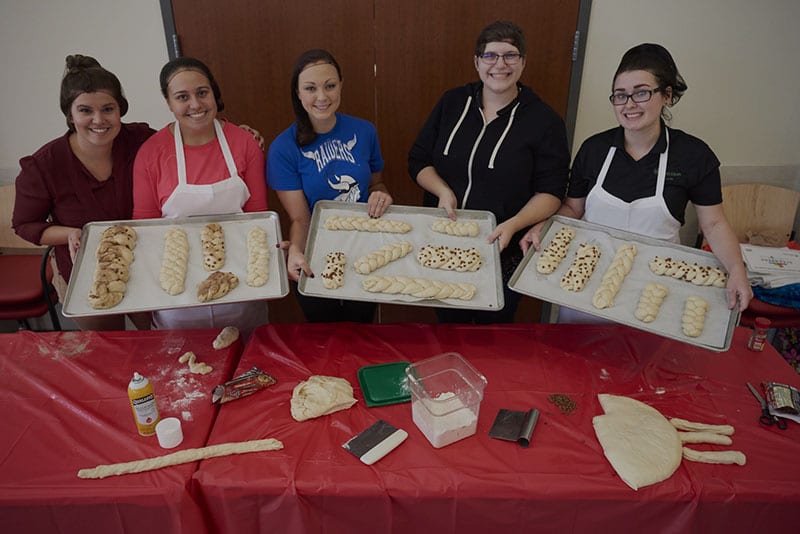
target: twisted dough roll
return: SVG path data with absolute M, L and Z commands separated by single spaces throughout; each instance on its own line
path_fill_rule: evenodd
M 669 293 L 668 288 L 660 284 L 654 283 L 648 283 L 642 291 L 636 310 L 634 314 L 636 318 L 643 322 L 648 323 L 653 322 L 659 313 L 663 301 Z
M 475 285 L 468 283 L 450 283 L 427 279 L 398 276 L 369 276 L 362 282 L 362 286 L 366 291 L 374 293 L 401 294 L 422 298 L 472 300 L 477 290 Z
M 566 255 L 571 241 L 575 235 L 575 230 L 569 227 L 562 227 L 554 236 L 546 248 L 542 250 L 541 254 L 537 260 L 536 268 L 539 273 L 546 274 L 552 273 L 558 266 Z
M 228 272 L 215 271 L 209 275 L 206 279 L 199 284 L 197 292 L 199 302 L 206 302 L 220 298 L 226 295 L 238 285 L 239 280 L 235 274 Z
M 668 276 L 678 279 L 691 282 L 696 285 L 703 286 L 725 287 L 727 283 L 727 274 L 722 270 L 716 267 L 699 265 L 695 263 L 689 264 L 683 261 L 655 256 L 649 265 L 652 272 L 659 275 Z
M 360 217 L 350 216 L 331 216 L 324 222 L 324 228 L 330 230 L 350 230 L 374 232 L 399 233 L 408 233 L 411 229 L 411 225 L 402 221 L 379 218 Z
M 197 358 L 194 352 L 188 351 L 179 357 L 179 363 L 187 363 L 191 373 L 199 374 L 203 375 L 207 374 L 213 370 L 211 366 L 205 363 L 197 361 Z
M 231 326 L 225 326 L 220 332 L 212 343 L 213 348 L 219 350 L 227 347 L 233 344 L 239 337 L 240 333 L 237 327 Z
M 345 255 L 342 251 L 337 251 L 335 252 L 331 252 L 326 255 L 326 266 L 321 274 L 323 285 L 329 289 L 336 289 L 343 286 L 344 267 L 346 262 Z
M 611 264 L 604 274 L 600 285 L 594 294 L 592 302 L 593 306 L 599 309 L 603 309 L 614 305 L 614 299 L 620 288 L 626 276 L 630 273 L 637 250 L 635 246 L 631 244 L 627 244 L 619 247 Z
M 438 219 L 433 222 L 431 227 L 434 231 L 445 234 L 463 237 L 475 237 L 479 235 L 479 225 L 473 221 L 454 221 L 450 219 Z
M 189 255 L 189 244 L 186 233 L 183 229 L 177 228 L 172 228 L 167 231 L 164 238 L 164 243 L 162 260 L 159 278 L 161 288 L 170 295 L 176 295 L 182 293 L 185 289 L 185 279 L 187 270 Z
M 411 242 L 400 242 L 386 245 L 356 260 L 354 264 L 355 270 L 361 274 L 368 274 L 389 263 L 403 257 L 409 253 L 413 248 Z
M 201 239 L 204 262 L 204 269 L 207 271 L 215 271 L 221 269 L 225 262 L 225 253 L 224 232 L 222 227 L 217 223 L 209 223 L 203 229 L 201 233 Z
M 475 248 L 465 249 L 454 247 L 426 245 L 420 249 L 417 255 L 418 262 L 425 267 L 462 272 L 468 271 L 472 272 L 476 271 L 481 267 L 482 261 L 480 252 Z
M 582 290 L 593 273 L 600 255 L 600 250 L 596 245 L 584 244 L 580 244 L 574 260 L 572 264 L 562 277 L 559 285 L 563 289 L 577 292 Z
M 252 287 L 260 287 L 267 283 L 269 276 L 268 266 L 269 258 L 269 251 L 267 243 L 267 233 L 263 228 L 256 226 L 249 231 L 246 238 L 248 256 L 246 284 Z
M 684 334 L 689 337 L 697 337 L 702 334 L 704 327 L 705 316 L 708 310 L 709 305 L 706 301 L 699 297 L 692 295 L 687 298 L 685 303 L 684 312 L 682 318 L 682 329 Z
M 119 304 L 124 297 L 129 277 L 129 267 L 135 257 L 132 250 L 135 246 L 137 234 L 132 227 L 124 225 L 114 225 L 107 228 L 101 233 L 99 242 L 96 252 L 97 263 L 93 277 L 93 282 L 88 295 L 88 302 L 93 309 L 109 309 Z

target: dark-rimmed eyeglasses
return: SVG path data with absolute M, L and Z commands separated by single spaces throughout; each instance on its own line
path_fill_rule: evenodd
M 503 54 L 499 54 L 492 52 L 486 52 L 478 56 L 483 63 L 489 65 L 495 65 L 500 57 L 501 57 L 506 65 L 513 65 L 517 64 L 522 56 L 520 53 L 514 52 L 510 52 Z
M 621 93 L 623 92 L 614 93 L 608 97 L 613 106 L 622 106 L 626 104 L 630 98 L 634 103 L 643 103 L 651 100 L 653 94 L 661 91 L 661 88 L 654 88 L 656 89 L 638 90 L 631 94 Z

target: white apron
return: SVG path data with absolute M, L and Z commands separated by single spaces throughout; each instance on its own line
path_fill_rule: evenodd
M 187 183 L 185 159 L 180 128 L 176 120 L 173 127 L 178 175 L 178 185 L 162 207 L 162 217 L 169 218 L 203 215 L 241 213 L 243 205 L 250 197 L 249 189 L 239 176 L 230 149 L 219 122 L 215 119 L 214 124 L 217 137 L 230 177 L 212 184 L 196 185 Z M 235 326 L 246 332 L 257 326 L 267 322 L 267 309 L 265 300 L 252 302 L 221 304 L 179 309 L 157 311 L 153 313 L 153 324 L 158 329 L 222 328 L 226 326 Z
M 631 202 L 626 202 L 608 192 L 602 187 L 615 153 L 616 147 L 610 147 L 596 182 L 586 198 L 584 220 L 590 222 L 644 235 L 654 238 L 678 243 L 681 224 L 669 211 L 663 196 L 669 148 L 669 131 L 665 126 L 666 146 L 665 151 L 660 155 L 655 194 L 653 196 L 637 199 Z M 558 323 L 607 323 L 610 321 L 561 306 L 558 317 Z

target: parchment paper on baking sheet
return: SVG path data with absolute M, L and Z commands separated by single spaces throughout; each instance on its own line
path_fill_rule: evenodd
M 576 232 L 566 256 L 555 271 L 547 275 L 539 273 L 536 269 L 536 261 L 541 253 L 529 251 L 509 281 L 511 290 L 670 338 L 717 351 L 726 351 L 729 347 L 739 314 L 738 309 L 728 310 L 726 288 L 695 285 L 689 282 L 655 274 L 648 267 L 654 256 L 666 257 L 706 266 L 723 267 L 714 255 L 708 252 L 566 217 L 553 216 L 545 226 L 542 239 L 542 250 L 548 245 L 557 231 L 565 226 L 572 227 Z M 610 265 L 618 247 L 628 243 L 636 244 L 637 252 L 631 272 L 626 276 L 612 306 L 601 310 L 594 307 L 591 302 L 605 272 Z M 580 243 L 591 243 L 599 246 L 601 254 L 593 274 L 581 293 L 563 290 L 559 284 L 562 276 L 570 266 Z M 668 287 L 669 292 L 655 321 L 651 323 L 640 322 L 634 315 L 643 287 L 651 281 Z M 681 323 L 685 302 L 690 295 L 698 295 L 710 304 L 702 334 L 697 339 L 683 335 Z
M 78 252 L 65 298 L 63 312 L 65 316 L 90 316 L 186 307 L 218 303 L 281 298 L 289 293 L 284 252 L 274 246 L 282 240 L 279 218 L 276 212 L 267 211 L 227 215 L 203 216 L 169 219 L 150 219 L 88 223 L 83 229 L 81 246 Z M 115 224 L 127 224 L 136 230 L 137 238 L 133 262 L 130 267 L 130 276 L 124 298 L 117 306 L 97 311 L 89 305 L 87 297 L 93 283 L 96 260 L 95 255 L 102 231 Z M 203 268 L 200 234 L 205 225 L 215 221 L 224 227 L 226 258 L 222 271 L 232 272 L 239 277 L 239 285 L 224 297 L 207 303 L 200 303 L 197 298 L 197 285 L 211 274 Z M 165 232 L 172 227 L 180 227 L 186 231 L 189 244 L 189 259 L 184 292 L 172 297 L 161 289 L 159 280 Z M 266 230 L 269 250 L 269 279 L 264 286 L 254 288 L 246 284 L 248 257 L 246 243 L 247 232 L 254 226 L 260 226 Z
M 412 228 L 407 234 L 394 233 L 326 230 L 323 223 L 331 216 L 368 217 L 366 204 L 331 201 L 320 201 L 315 205 L 306 248 L 306 258 L 316 278 L 311 278 L 301 275 L 298 289 L 302 294 L 327 298 L 466 309 L 501 310 L 504 304 L 498 243 L 487 244 L 487 237 L 495 228 L 496 221 L 492 212 L 477 210 L 456 210 L 457 220 L 478 222 L 480 231 L 478 237 L 459 237 L 435 232 L 430 228 L 434 221 L 446 217 L 444 209 L 394 205 L 389 207 L 382 218 L 408 222 Z M 470 300 L 442 299 L 421 299 L 410 296 L 367 292 L 362 287 L 362 281 L 369 275 L 417 277 L 447 282 L 467 282 L 477 286 L 476 295 Z M 476 272 L 459 272 L 423 267 L 416 259 L 419 249 L 428 244 L 464 248 L 476 248 L 480 251 L 483 263 Z M 353 267 L 354 261 L 386 245 L 403 241 L 411 242 L 413 249 L 409 254 L 366 275 L 359 274 Z M 325 267 L 327 253 L 342 250 L 347 258 L 343 286 L 337 289 L 325 289 L 320 275 Z

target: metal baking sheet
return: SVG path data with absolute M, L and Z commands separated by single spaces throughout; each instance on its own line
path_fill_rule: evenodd
M 301 273 L 298 290 L 305 295 L 329 298 L 464 309 L 499 310 L 504 307 L 504 301 L 498 243 L 487 244 L 487 236 L 494 230 L 497 223 L 492 212 L 477 210 L 456 210 L 457 219 L 478 222 L 480 232 L 477 237 L 457 237 L 436 232 L 431 229 L 432 222 L 446 217 L 444 209 L 394 205 L 388 208 L 382 218 L 405 221 L 412 226 L 412 230 L 405 234 L 353 231 L 332 231 L 324 228 L 324 221 L 333 215 L 368 217 L 366 203 L 348 203 L 333 201 L 318 201 L 314 208 L 305 252 L 307 261 L 316 276 L 310 279 Z M 366 292 L 360 283 L 367 275 L 358 274 L 352 266 L 355 261 L 385 245 L 402 241 L 410 241 L 414 248 L 409 254 L 374 271 L 370 275 L 392 276 L 396 275 L 431 279 L 447 282 L 468 282 L 478 286 L 474 298 L 468 301 L 449 299 L 445 300 L 421 299 L 406 295 L 396 295 Z M 459 272 L 423 267 L 416 259 L 419 248 L 428 244 L 465 248 L 477 248 L 482 255 L 483 265 L 476 272 Z M 345 252 L 346 266 L 343 287 L 334 290 L 325 288 L 319 275 L 325 269 L 325 256 L 332 251 Z
M 714 255 L 705 251 L 650 238 L 645 236 L 561 216 L 553 216 L 543 228 L 542 249 L 547 246 L 555 233 L 564 226 L 572 227 L 576 232 L 565 258 L 554 272 L 546 275 L 536 271 L 536 261 L 541 252 L 530 250 L 509 280 L 509 287 L 514 291 L 673 339 L 716 351 L 725 351 L 729 349 L 733 332 L 739 317 L 738 307 L 728 310 L 726 289 L 710 286 L 699 286 L 686 281 L 658 275 L 650 271 L 649 264 L 654 255 L 708 266 L 723 267 Z M 618 248 L 625 243 L 635 243 L 637 251 L 632 270 L 625 278 L 612 307 L 600 310 L 593 306 L 591 300 Z M 560 286 L 561 277 L 570 266 L 580 243 L 591 243 L 600 247 L 601 255 L 594 272 L 581 292 L 564 291 Z M 670 290 L 655 321 L 648 323 L 640 322 L 634 315 L 642 289 L 649 282 L 661 283 Z M 710 304 L 702 334 L 695 339 L 682 333 L 681 321 L 685 300 L 689 295 L 698 295 Z
M 211 304 L 273 299 L 284 297 L 289 291 L 284 252 L 274 246 L 283 239 L 277 213 L 268 211 L 225 215 L 199 216 L 194 217 L 111 221 L 88 223 L 82 229 L 82 243 L 77 255 L 65 297 L 63 312 L 65 316 L 92 316 L 188 307 Z M 95 255 L 102 232 L 116 223 L 132 226 L 138 234 L 125 297 L 116 307 L 98 310 L 89 305 L 87 298 L 93 282 L 96 263 Z M 226 258 L 222 271 L 235 273 L 239 278 L 239 285 L 226 296 L 208 303 L 199 303 L 195 288 L 211 274 L 203 268 L 200 234 L 204 226 L 213 221 L 224 227 Z M 186 231 L 189 244 L 189 259 L 184 292 L 171 297 L 160 288 L 159 278 L 164 238 L 167 229 L 179 227 Z M 254 288 L 245 284 L 247 259 L 246 236 L 249 229 L 256 225 L 266 229 L 269 249 L 269 279 L 264 286 Z

